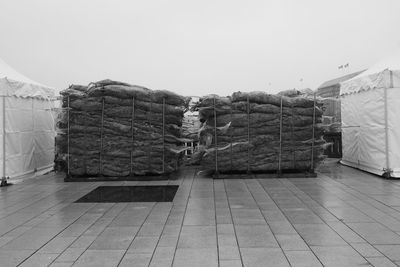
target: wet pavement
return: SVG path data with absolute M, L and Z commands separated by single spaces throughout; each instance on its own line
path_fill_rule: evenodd
M 214 180 L 195 173 L 196 169 L 184 169 L 176 181 L 159 181 L 64 183 L 62 174 L 52 174 L 30 179 L 0 190 L 0 266 L 7 266 L 227 266 L 400 266 L 400 181 L 385 179 L 330 162 L 321 168 L 317 178 L 263 179 L 261 175 L 250 175 L 246 179 Z M 179 185 L 173 202 L 91 203 L 73 203 L 99 186 L 123 186 L 144 186 Z

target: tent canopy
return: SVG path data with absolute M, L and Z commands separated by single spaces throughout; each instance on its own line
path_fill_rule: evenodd
M 55 90 L 34 81 L 19 73 L 0 59 L 0 157 L 0 169 L 1 177 L 16 177 L 34 172 L 47 170 L 53 166 L 54 156 L 54 142 L 55 132 L 54 117 L 53 113 L 56 102 L 55 97 Z
M 373 173 L 391 177 L 400 178 L 400 121 L 398 117 L 400 113 L 400 50 L 391 56 L 381 61 L 374 65 L 366 71 L 347 81 L 341 83 L 340 93 L 341 97 L 342 137 L 343 152 L 342 163 L 354 167 Z
M 351 94 L 378 88 L 387 88 L 400 87 L 400 49 L 390 56 L 380 61 L 365 71 L 354 77 L 348 80 L 341 83 L 340 91 L 340 95 L 344 95 Z
M 0 96 L 7 96 L 28 97 L 41 98 L 46 99 L 55 97 L 55 90 L 50 87 L 41 84 L 26 77 L 18 72 L 6 63 L 0 58 Z

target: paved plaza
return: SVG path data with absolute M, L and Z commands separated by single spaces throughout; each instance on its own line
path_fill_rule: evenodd
M 220 267 L 256 266 L 400 266 L 400 181 L 385 179 L 331 162 L 322 167 L 317 178 L 294 178 L 266 179 L 261 175 L 251 175 L 236 179 L 224 179 L 214 180 L 203 175 L 194 168 L 183 168 L 176 180 L 162 181 L 64 183 L 62 174 L 50 174 L 17 182 L 11 186 L 0 189 L 0 266 L 175 266 L 184 267 L 195 266 Z M 180 185 L 173 202 L 109 203 L 73 203 L 78 199 L 100 185 L 168 185 Z

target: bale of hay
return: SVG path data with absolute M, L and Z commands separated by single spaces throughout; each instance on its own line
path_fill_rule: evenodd
M 152 90 L 142 87 L 109 80 L 104 80 L 85 86 L 72 86 L 61 92 L 63 112 L 57 124 L 60 130 L 56 138 L 57 158 L 62 160 L 66 172 L 72 176 L 116 176 L 120 177 L 138 175 L 158 175 L 171 173 L 177 169 L 179 156 L 182 149 L 181 145 L 185 140 L 181 139 L 180 130 L 186 103 L 183 97 L 168 91 Z
M 290 171 L 312 171 L 324 159 L 323 150 L 327 143 L 322 139 L 323 131 L 320 127 L 322 115 L 322 103 L 315 99 L 298 95 L 289 97 L 284 94 L 271 95 L 264 92 L 253 92 L 247 93 L 237 92 L 228 97 L 222 97 L 215 95 L 204 96 L 196 106 L 200 119 L 203 124 L 199 132 L 200 144 L 201 145 L 196 158 L 205 170 L 213 170 L 217 172 L 239 172 L 243 171 L 264 172 L 292 170 Z

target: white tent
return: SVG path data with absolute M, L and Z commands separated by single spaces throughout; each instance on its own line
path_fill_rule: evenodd
M 55 90 L 31 80 L 16 71 L 0 59 L 0 138 L 1 142 L 0 157 L 0 172 L 3 177 L 8 177 L 13 178 L 30 173 L 47 169 L 53 167 L 54 155 L 54 142 L 55 132 L 53 110 L 55 102 Z
M 341 162 L 346 165 L 354 167 L 379 175 L 390 177 L 400 178 L 400 51 L 390 57 L 378 63 L 359 75 L 349 80 L 342 83 L 340 91 L 341 99 L 342 129 L 342 135 L 343 157 Z

